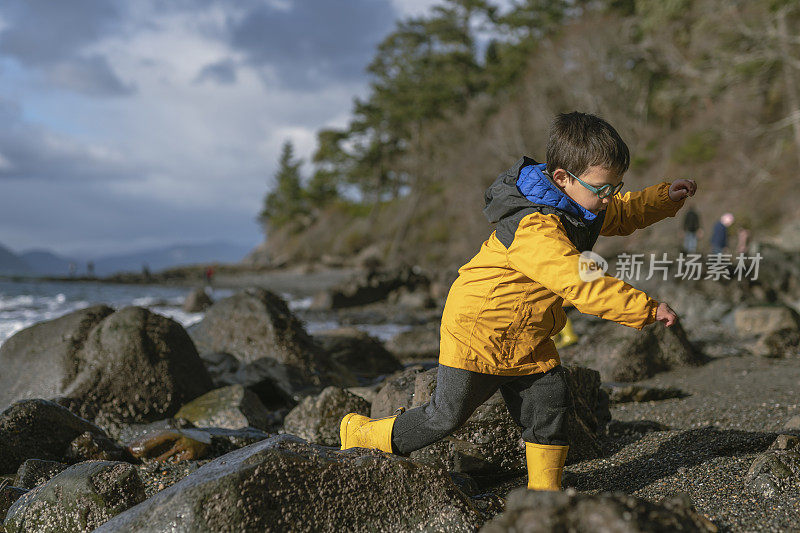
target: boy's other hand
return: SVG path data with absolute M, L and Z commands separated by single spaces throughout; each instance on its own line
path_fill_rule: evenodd
M 680 179 L 673 182 L 670 187 L 668 193 L 671 200 L 676 202 L 695 194 L 697 186 L 694 180 L 686 179 Z
M 670 307 L 668 304 L 662 302 L 659 305 L 656 312 L 656 320 L 664 323 L 668 327 L 672 326 L 676 322 L 678 318 L 676 314 Z

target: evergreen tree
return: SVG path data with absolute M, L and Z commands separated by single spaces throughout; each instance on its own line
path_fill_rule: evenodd
M 430 17 L 411 18 L 399 23 L 397 29 L 382 42 L 368 70 L 372 77 L 371 92 L 366 100 L 356 102 L 349 138 L 353 163 L 349 170 L 349 180 L 360 188 L 367 198 L 378 200 L 387 195 L 394 198 L 405 188 L 421 178 L 417 169 L 408 168 L 403 162 L 405 155 L 419 149 L 420 135 L 426 124 L 442 118 L 449 112 L 463 110 L 471 97 L 481 91 L 482 69 L 477 60 L 473 27 L 477 22 L 492 17 L 495 9 L 483 0 L 447 0 L 435 8 Z
M 344 183 L 350 158 L 343 148 L 341 143 L 347 139 L 347 132 L 335 129 L 323 129 L 317 133 L 317 149 L 313 157 L 313 161 L 316 166 L 316 170 L 307 186 L 306 195 L 314 208 L 321 208 L 338 198 L 338 185 Z
M 492 19 L 495 23 L 495 34 L 503 36 L 503 40 L 493 39 L 486 51 L 486 72 L 487 84 L 486 91 L 492 94 L 500 93 L 515 85 L 521 74 L 525 72 L 536 48 L 543 39 L 558 31 L 569 16 L 577 14 L 582 6 L 587 3 L 586 0 L 515 0 L 509 10 L 501 16 L 496 16 Z
M 421 165 L 415 165 L 423 146 L 422 133 L 428 125 L 454 112 L 462 112 L 477 93 L 505 91 L 525 69 L 533 48 L 543 37 L 557 30 L 566 18 L 579 11 L 588 0 L 516 0 L 504 15 L 499 17 L 497 8 L 489 0 L 444 0 L 426 16 L 407 19 L 398 23 L 397 28 L 379 44 L 376 54 L 367 69 L 372 78 L 370 94 L 364 99 L 356 99 L 351 123 L 346 131 L 326 130 L 319 134 L 319 149 L 314 161 L 319 167 L 309 184 L 309 196 L 316 202 L 324 198 L 334 198 L 337 184 L 348 184 L 356 187 L 365 202 L 374 203 L 398 197 L 401 191 L 412 190 L 425 183 Z M 478 60 L 476 35 L 479 31 L 495 36 L 486 50 L 483 61 Z
M 264 200 L 264 206 L 258 218 L 266 230 L 267 227 L 279 228 L 284 226 L 306 210 L 303 190 L 301 185 L 300 168 L 302 161 L 295 160 L 293 143 L 287 140 L 282 147 L 278 170 L 275 175 L 275 186 L 266 196 Z

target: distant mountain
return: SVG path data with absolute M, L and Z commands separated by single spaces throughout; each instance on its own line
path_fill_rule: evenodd
M 83 274 L 85 266 L 82 261 L 61 256 L 45 250 L 34 250 L 20 254 L 20 256 L 33 270 L 37 274 L 47 276 L 69 276 L 70 264 L 75 264 L 81 274 Z
M 176 266 L 201 263 L 209 263 L 216 262 L 225 263 L 240 262 L 253 247 L 223 242 L 213 242 L 204 244 L 190 245 L 177 245 L 169 247 L 142 251 L 128 254 L 101 257 L 94 260 L 95 272 L 98 276 L 104 276 L 120 272 L 140 272 L 144 264 L 153 272 Z
M 213 242 L 204 244 L 188 245 L 179 245 L 124 254 L 100 257 L 94 260 L 94 275 L 105 276 L 119 272 L 139 272 L 145 263 L 152 273 L 175 266 L 203 263 L 232 263 L 241 261 L 253 247 L 223 242 Z M 16 254 L 0 244 L 0 274 L 15 275 L 69 276 L 71 263 L 77 267 L 76 274 L 83 277 L 87 272 L 89 260 L 69 258 L 44 250 L 34 250 L 20 254 Z
M 32 267 L 21 258 L 6 247 L 0 245 L 0 274 L 13 275 L 29 275 L 34 273 Z

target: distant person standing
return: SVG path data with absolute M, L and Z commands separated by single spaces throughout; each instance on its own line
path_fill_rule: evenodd
M 211 287 L 215 270 L 213 266 L 208 266 L 204 273 L 205 281 L 207 287 Z
M 151 278 L 151 274 L 150 269 L 148 263 L 147 264 L 146 262 L 142 264 L 142 275 L 145 280 L 150 280 Z
M 712 254 L 721 254 L 728 246 L 728 228 L 734 223 L 734 215 L 730 213 L 724 213 L 715 224 L 712 232 L 711 241 L 711 248 Z
M 70 262 L 68 266 L 69 276 L 74 278 L 77 272 L 77 267 L 76 263 L 72 262 Z
M 738 229 L 737 236 L 737 240 L 736 255 L 745 254 L 748 252 L 750 241 L 750 237 L 751 231 L 745 226 L 743 226 Z
M 92 261 L 88 261 L 87 264 L 87 273 L 88 277 L 95 277 L 94 264 Z
M 698 238 L 698 232 L 700 228 L 700 221 L 698 213 L 691 207 L 690 207 L 684 217 L 684 242 L 683 249 L 688 253 L 695 253 L 697 248 Z

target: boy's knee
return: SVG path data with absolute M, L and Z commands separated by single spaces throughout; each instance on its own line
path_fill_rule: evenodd
M 542 394 L 547 397 L 549 405 L 554 408 L 561 408 L 566 409 L 570 407 L 571 403 L 571 396 L 565 375 L 565 370 L 559 365 L 543 375 L 539 384 L 542 390 Z
M 441 431 L 451 433 L 463 425 L 468 419 L 471 413 L 468 413 L 461 410 L 456 410 L 440 409 L 432 421 Z

